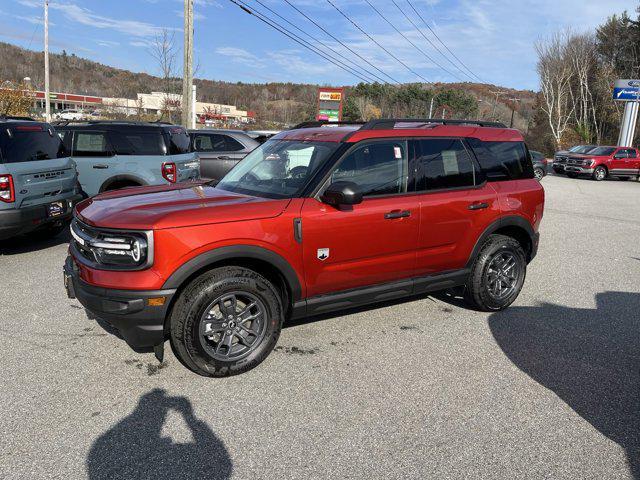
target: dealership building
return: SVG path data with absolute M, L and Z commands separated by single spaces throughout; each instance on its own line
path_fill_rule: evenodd
M 86 111 L 97 111 L 106 115 L 113 113 L 129 115 L 143 114 L 161 116 L 163 111 L 180 109 L 182 96 L 178 94 L 171 94 L 162 92 L 138 93 L 136 99 L 104 97 L 77 94 L 52 92 L 49 97 L 52 114 L 67 109 L 76 109 Z M 197 123 L 205 124 L 211 121 L 216 121 L 240 123 L 252 123 L 255 119 L 255 113 L 251 111 L 239 110 L 237 106 L 202 102 L 196 102 L 195 108 Z M 38 111 L 45 111 L 45 91 L 36 91 L 32 93 L 34 97 L 34 108 Z

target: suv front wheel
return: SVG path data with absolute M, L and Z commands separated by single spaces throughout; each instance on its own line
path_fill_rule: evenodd
M 465 290 L 465 299 L 473 307 L 482 311 L 499 311 L 509 306 L 518 296 L 524 283 L 527 264 L 525 254 L 519 242 L 513 238 L 501 235 L 491 235 L 484 244 L 472 268 Z
M 279 337 L 284 316 L 282 304 L 277 289 L 260 274 L 242 267 L 229 266 L 214 269 L 193 280 L 179 296 L 170 316 L 170 339 L 175 354 L 189 369 L 203 376 L 221 377 L 242 373 L 260 364 L 274 348 Z

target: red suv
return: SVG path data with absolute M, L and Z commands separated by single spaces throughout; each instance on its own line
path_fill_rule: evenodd
M 570 177 L 576 177 L 582 175 L 587 175 L 597 181 L 601 181 L 610 176 L 616 177 L 620 179 L 627 180 L 633 177 L 638 178 L 640 175 L 640 154 L 637 149 L 628 147 L 601 146 L 593 149 L 586 154 L 568 156 L 565 167 L 565 173 Z
M 243 372 L 259 364 L 273 350 L 285 319 L 312 315 L 459 286 L 472 307 L 493 312 L 511 305 L 522 288 L 528 263 L 536 255 L 545 191 L 535 179 L 531 159 L 520 133 L 496 123 L 473 121 L 423 120 L 377 120 L 362 124 L 325 124 L 313 121 L 279 134 L 252 152 L 217 184 L 193 183 L 131 189 L 104 193 L 79 204 L 72 223 L 70 253 L 64 268 L 68 296 L 78 299 L 89 311 L 113 324 L 133 348 L 153 347 L 160 361 L 167 337 L 180 360 L 194 372 L 208 376 L 223 376 Z

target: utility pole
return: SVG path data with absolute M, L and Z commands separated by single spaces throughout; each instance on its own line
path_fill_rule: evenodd
M 182 125 L 189 128 L 191 121 L 192 109 L 196 107 L 192 103 L 193 63 L 193 11 L 194 0 L 184 0 L 184 55 L 183 78 L 182 101 Z
M 506 92 L 498 91 L 491 91 L 489 92 L 495 95 L 495 97 L 493 107 L 492 118 L 490 119 L 495 120 L 496 120 L 496 110 L 498 98 L 500 95 L 504 95 L 505 93 Z
M 433 118 L 432 115 L 433 115 L 433 111 L 435 96 L 432 96 L 430 104 L 429 114 L 428 117 L 429 119 Z
M 518 102 L 521 100 L 519 98 L 511 97 L 513 98 L 508 98 L 507 100 L 512 102 L 512 105 L 511 110 L 512 110 L 511 114 L 510 127 L 508 128 L 513 128 L 514 117 L 515 111 L 515 106 L 516 102 Z
M 51 122 L 50 99 L 49 72 L 49 49 L 48 26 L 48 12 L 49 0 L 44 0 L 44 51 L 45 73 L 45 119 L 47 122 Z

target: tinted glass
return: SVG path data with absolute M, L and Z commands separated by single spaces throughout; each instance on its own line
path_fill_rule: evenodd
M 74 135 L 73 144 L 73 156 L 82 157 L 101 157 L 112 156 L 112 152 L 107 141 L 106 132 L 92 131 L 76 131 Z
M 298 195 L 305 186 L 312 175 L 336 151 L 340 143 L 278 140 L 270 140 L 254 150 L 222 179 L 216 186 L 220 189 L 252 195 L 274 198 L 290 198 Z
M 575 150 L 569 150 L 572 151 L 573 153 L 577 153 L 582 154 L 587 153 L 594 149 L 594 146 L 590 145 L 584 145 L 586 146 L 581 146 L 575 147 Z
M 187 153 L 191 151 L 190 140 L 188 133 L 184 129 L 174 127 L 169 129 L 166 134 L 168 138 L 169 148 L 169 155 L 175 155 Z
M 59 136 L 45 126 L 11 126 L 0 130 L 0 148 L 1 158 L 3 163 L 13 163 L 60 158 L 68 156 L 68 153 Z
M 545 156 L 541 153 L 537 151 L 530 151 L 531 156 L 534 161 L 539 161 L 543 159 L 544 157 Z
M 407 157 L 405 141 L 396 141 L 392 142 L 377 142 L 367 144 L 357 147 L 342 160 L 332 175 L 331 182 L 340 181 L 348 181 L 356 183 L 361 189 L 364 196 L 402 193 L 407 191 Z
M 631 158 L 637 158 L 637 153 L 635 149 L 627 149 L 628 157 Z
M 589 151 L 589 154 L 599 156 L 605 156 L 610 155 L 617 149 L 614 147 L 597 147 Z
M 416 190 L 421 191 L 452 188 L 469 187 L 475 185 L 475 170 L 473 162 L 468 152 L 461 141 L 457 139 L 425 139 L 413 142 L 415 146 L 416 172 Z
M 166 154 L 166 147 L 160 131 L 137 131 L 133 130 L 125 131 L 110 131 L 110 137 L 111 143 L 115 151 L 119 155 L 153 155 L 157 156 Z
M 239 142 L 232 137 L 230 136 L 225 136 L 225 142 L 227 149 L 227 151 L 239 151 L 244 149 L 244 146 Z
M 486 142 L 473 138 L 469 138 L 468 141 L 472 148 L 484 173 L 489 181 L 508 180 L 513 180 L 534 177 L 532 162 L 527 150 L 523 142 Z

